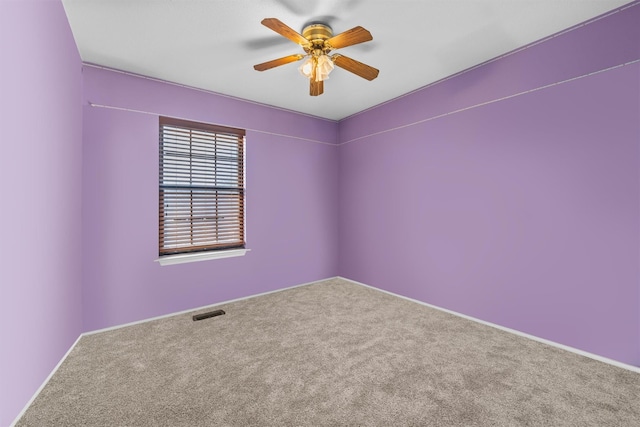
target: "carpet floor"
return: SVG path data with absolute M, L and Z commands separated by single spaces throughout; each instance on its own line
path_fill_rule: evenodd
M 16 427 L 37 426 L 174 426 L 582 426 L 640 426 L 640 374 L 619 368 L 339 279 L 331 280 L 218 306 L 226 315 L 195 322 L 188 313 L 82 337 L 19 421 Z

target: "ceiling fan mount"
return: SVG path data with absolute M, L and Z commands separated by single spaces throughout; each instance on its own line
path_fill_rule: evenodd
M 312 22 L 306 25 L 301 34 L 275 18 L 265 18 L 260 23 L 286 38 L 300 45 L 306 54 L 295 54 L 255 65 L 254 70 L 263 71 L 307 58 L 299 69 L 310 81 L 310 96 L 317 96 L 323 93 L 324 82 L 335 65 L 368 80 L 373 80 L 378 76 L 379 70 L 340 54 L 329 55 L 333 50 L 369 41 L 373 39 L 369 31 L 359 26 L 334 36 L 332 28 L 327 24 L 320 22 Z

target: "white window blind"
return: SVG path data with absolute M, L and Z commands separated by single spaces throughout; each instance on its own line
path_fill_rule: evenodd
M 159 145 L 160 149 L 159 204 L 159 256 L 236 248 L 245 248 L 244 231 L 244 130 L 161 117 Z

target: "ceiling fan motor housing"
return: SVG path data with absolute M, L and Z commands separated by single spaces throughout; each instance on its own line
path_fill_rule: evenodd
M 325 45 L 325 41 L 333 36 L 333 32 L 331 28 L 327 25 L 320 23 L 314 23 L 306 26 L 303 30 L 302 34 L 304 38 L 308 40 L 311 44 L 307 51 L 309 53 L 319 49 L 325 53 L 331 50 L 329 46 Z

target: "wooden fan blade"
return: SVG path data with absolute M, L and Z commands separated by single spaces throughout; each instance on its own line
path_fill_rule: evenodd
M 328 44 L 331 48 L 336 49 L 345 47 L 361 43 L 372 40 L 373 38 L 369 31 L 360 26 L 358 26 L 332 37 L 325 41 L 325 45 Z
M 310 85 L 310 95 L 313 96 L 317 96 L 322 94 L 323 92 L 323 81 L 319 81 L 317 82 L 313 80 L 311 80 Z
M 357 75 L 370 81 L 374 79 L 378 76 L 379 72 L 377 69 L 365 64 L 350 58 L 343 55 L 336 54 L 332 58 L 336 66 L 340 67 Z
M 265 18 L 260 22 L 265 26 L 294 42 L 304 47 L 309 46 L 309 41 L 300 34 L 276 18 Z
M 277 59 L 266 62 L 260 64 L 254 65 L 254 69 L 258 71 L 263 71 L 279 66 L 287 64 L 293 62 L 298 61 L 306 56 L 303 54 L 295 54 L 291 55 Z

